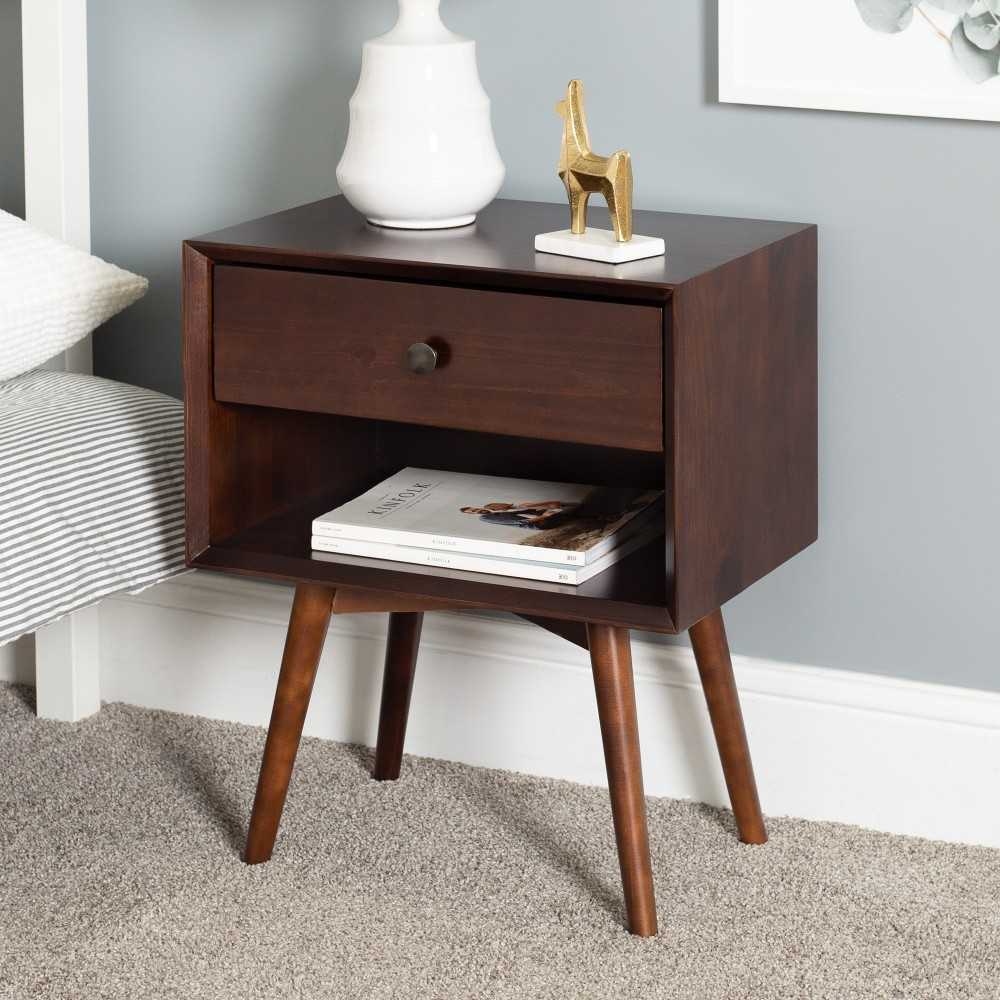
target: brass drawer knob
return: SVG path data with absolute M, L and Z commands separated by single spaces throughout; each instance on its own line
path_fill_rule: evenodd
M 427 343 L 420 342 L 410 345 L 407 351 L 407 365 L 411 372 L 420 375 L 428 374 L 434 370 L 438 362 L 438 352 Z

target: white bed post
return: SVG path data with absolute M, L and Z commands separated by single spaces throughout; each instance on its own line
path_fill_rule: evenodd
M 35 634 L 36 715 L 43 718 L 74 722 L 96 713 L 100 706 L 99 609 L 94 606 L 70 614 L 56 622 L 39 629 Z
M 22 26 L 26 220 L 31 224 L 83 250 L 90 251 L 89 132 L 87 72 L 87 27 L 86 0 L 22 0 Z M 100 707 L 98 609 L 94 607 L 71 614 L 35 633 L 37 714 L 46 718 L 75 721 L 97 712 Z M 93 370 L 89 337 L 65 353 L 58 367 L 88 373 Z

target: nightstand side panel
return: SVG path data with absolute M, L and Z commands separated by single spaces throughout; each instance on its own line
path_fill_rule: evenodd
M 817 230 L 812 226 L 674 289 L 669 363 L 670 395 L 667 401 L 668 488 L 674 499 L 673 520 L 675 582 L 672 612 L 677 629 L 687 628 L 816 540 L 818 516 L 817 401 Z

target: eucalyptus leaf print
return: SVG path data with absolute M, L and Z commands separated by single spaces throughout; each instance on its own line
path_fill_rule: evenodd
M 930 5 L 946 12 L 959 15 L 965 15 L 973 4 L 973 0 L 926 0 Z M 913 6 L 919 6 L 918 3 Z
M 978 83 L 984 83 L 997 75 L 1000 53 L 997 49 L 989 50 L 984 50 L 973 44 L 969 39 L 961 22 L 955 28 L 951 37 L 951 43 L 955 57 L 961 67 L 971 79 Z
M 912 22 L 915 4 L 910 0 L 856 0 L 857 7 L 866 24 L 877 31 L 891 33 L 901 32 Z
M 989 51 L 997 48 L 1000 38 L 1000 18 L 990 12 L 975 16 L 968 14 L 964 15 L 962 22 L 964 33 L 968 40 L 982 50 Z
M 853 0 L 865 25 L 878 32 L 896 34 L 909 28 L 916 19 L 927 29 L 932 30 L 950 49 L 955 62 L 968 78 L 979 85 L 1000 76 L 1000 0 Z

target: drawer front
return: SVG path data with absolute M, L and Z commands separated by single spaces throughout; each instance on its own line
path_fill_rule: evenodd
M 662 310 L 657 307 L 238 266 L 216 266 L 214 281 L 214 383 L 217 400 L 321 412 L 486 432 L 657 451 L 662 450 Z M 437 366 L 423 374 L 414 374 L 407 359 L 410 346 L 428 343 L 437 353 Z

